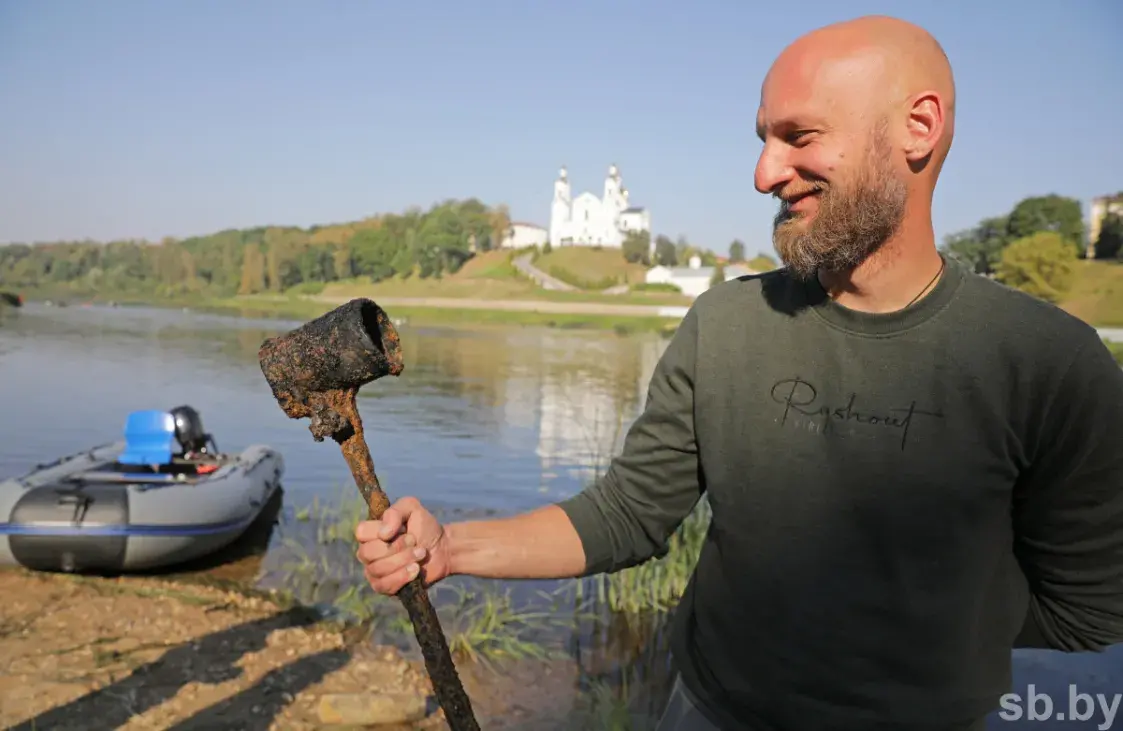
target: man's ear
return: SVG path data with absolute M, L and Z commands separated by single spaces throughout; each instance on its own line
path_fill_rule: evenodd
M 911 166 L 922 165 L 932 154 L 944 133 L 945 123 L 945 104 L 939 93 L 934 91 L 927 91 L 915 96 L 907 111 L 905 144 L 904 149 L 906 159 Z

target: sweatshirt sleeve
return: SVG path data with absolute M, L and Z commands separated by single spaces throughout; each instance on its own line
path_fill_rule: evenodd
M 702 492 L 694 423 L 694 366 L 696 354 L 697 324 L 695 308 L 690 308 L 653 371 L 644 410 L 627 433 L 621 454 L 614 459 L 602 479 L 582 492 L 558 504 L 566 512 L 582 542 L 586 557 L 586 575 L 620 570 L 666 554 L 668 540 L 699 500 Z
M 1029 583 L 1030 597 L 1026 622 L 1014 646 L 1075 652 L 1098 651 L 1123 640 L 1123 444 L 1119 432 L 1123 411 L 1123 372 L 1097 336 L 1078 352 L 1044 416 L 1043 440 L 1038 446 L 1038 455 L 1015 496 L 1013 511 L 1016 555 Z

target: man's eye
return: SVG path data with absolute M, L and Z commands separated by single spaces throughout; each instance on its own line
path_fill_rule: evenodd
M 791 133 L 789 136 L 788 143 L 797 147 L 805 145 L 809 142 L 814 132 L 813 130 L 801 130 Z

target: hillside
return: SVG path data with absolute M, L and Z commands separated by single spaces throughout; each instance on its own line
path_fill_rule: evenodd
M 538 255 L 534 261 L 534 265 L 543 272 L 579 288 L 598 291 L 622 284 L 638 284 L 644 282 L 644 276 L 647 268 L 640 263 L 630 263 L 625 260 L 620 250 L 579 247 L 566 247 L 557 249 Z
M 678 293 L 656 292 L 629 292 L 621 294 L 606 294 L 602 291 L 623 282 L 634 284 L 643 282 L 644 265 L 626 263 L 620 250 L 599 250 L 581 247 L 574 247 L 536 255 L 532 251 L 499 250 L 474 254 L 454 273 L 439 277 L 395 276 L 373 283 L 363 277 L 334 282 L 326 285 L 319 294 L 319 299 L 336 300 L 358 296 L 376 298 L 467 298 L 485 300 L 542 299 L 632 304 L 665 305 L 689 305 L 690 299 Z M 530 253 L 536 267 L 579 288 L 577 292 L 544 291 L 520 273 L 512 263 L 513 258 Z
M 391 277 L 372 284 L 367 277 L 354 278 L 327 284 L 320 294 L 325 298 L 338 298 L 364 295 L 372 297 L 438 297 L 447 298 L 506 299 L 532 297 L 540 290 L 533 283 L 520 276 L 511 262 L 515 252 L 504 250 L 477 253 L 465 262 L 457 272 L 439 277 L 421 277 L 415 274 L 405 278 L 398 276 Z
M 1061 305 L 1064 310 L 1089 323 L 1101 327 L 1123 327 L 1123 263 L 1108 261 L 1091 261 L 1083 260 L 1077 263 L 1078 275 L 1070 292 Z

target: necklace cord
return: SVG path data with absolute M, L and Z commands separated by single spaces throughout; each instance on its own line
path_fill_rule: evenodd
M 907 309 L 917 302 L 932 286 L 937 281 L 944 271 L 946 266 L 946 259 L 941 258 L 941 266 L 934 277 L 926 285 L 903 309 Z

